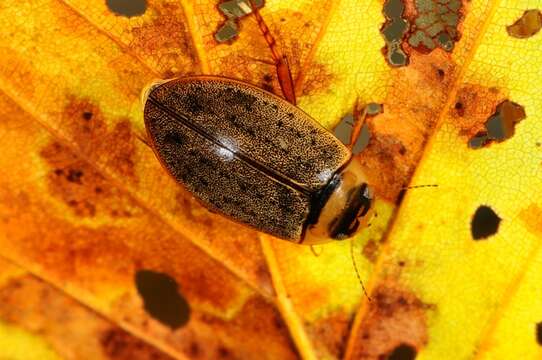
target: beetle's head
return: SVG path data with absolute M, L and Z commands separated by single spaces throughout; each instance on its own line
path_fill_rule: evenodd
M 329 192 L 317 218 L 313 224 L 308 225 L 303 244 L 315 244 L 327 242 L 331 240 L 343 240 L 352 237 L 366 227 L 373 214 L 372 207 L 374 201 L 373 192 L 369 187 L 365 176 L 357 159 L 352 159 L 344 169 L 335 175 L 330 184 Z

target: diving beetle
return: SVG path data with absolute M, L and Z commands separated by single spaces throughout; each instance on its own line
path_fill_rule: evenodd
M 295 105 L 294 87 L 286 59 L 276 49 L 275 42 L 255 7 L 253 11 L 262 32 L 271 49 L 281 87 L 286 100 L 255 86 L 236 80 L 214 76 L 192 76 L 157 82 L 144 91 L 144 121 L 150 143 L 158 159 L 173 178 L 180 183 L 209 209 L 263 232 L 298 243 L 310 245 L 349 238 L 364 228 L 370 216 L 371 206 L 374 200 L 365 175 L 349 148 Z

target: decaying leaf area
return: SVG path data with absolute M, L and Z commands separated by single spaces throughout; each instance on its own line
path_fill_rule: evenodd
M 281 95 L 272 56 L 246 0 L 220 1 L 137 0 L 126 10 L 127 1 L 39 0 L 29 1 L 3 0 L 0 11 L 0 359 L 534 359 L 542 357 L 542 284 L 539 273 L 542 269 L 542 41 L 542 1 L 462 0 L 337 0 L 253 1 L 290 64 L 299 107 L 330 130 L 358 104 L 380 104 L 380 110 L 366 120 L 371 140 L 358 157 L 377 193 L 377 215 L 363 234 L 354 239 L 352 260 L 349 240 L 311 248 L 274 239 L 208 212 L 167 175 L 144 140 L 140 92 L 151 80 L 209 73 L 239 79 Z M 363 295 L 352 263 L 354 259 L 370 298 Z M 434 183 L 439 186 L 404 191 L 405 186 Z

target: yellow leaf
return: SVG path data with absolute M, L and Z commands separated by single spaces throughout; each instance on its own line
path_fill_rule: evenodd
M 442 5 L 437 2 L 411 1 L 396 15 L 391 4 L 401 8 L 401 1 L 267 0 L 260 12 L 291 68 L 300 107 L 330 129 L 357 104 L 382 103 L 384 112 L 367 120 L 372 139 L 359 158 L 377 195 L 376 216 L 363 234 L 349 242 L 333 242 L 313 250 L 272 238 L 208 212 L 168 176 L 144 141 L 140 91 L 154 79 L 209 73 L 239 79 L 281 94 L 271 52 L 253 15 L 228 20 L 215 1 L 151 1 L 142 15 L 127 18 L 109 9 L 110 1 L 40 0 L 25 3 L 7 0 L 0 7 L 0 149 L 0 255 L 33 275 L 45 280 L 151 346 L 177 358 L 380 358 L 395 354 L 418 354 L 418 358 L 535 358 L 541 355 L 536 337 L 540 308 L 536 301 L 542 209 L 539 111 L 541 35 L 534 30 L 529 38 L 512 38 L 506 31 L 528 8 L 541 5 L 480 0 Z M 488 139 L 480 150 L 468 146 L 505 99 L 524 107 L 526 115 L 511 138 L 500 142 Z M 156 313 L 138 278 L 149 273 L 171 285 L 165 293 L 187 308 L 173 320 Z M 470 225 L 477 209 L 485 204 L 501 219 L 496 235 L 474 241 Z M 409 32 L 386 44 L 382 34 L 388 25 L 409 21 Z M 236 39 L 220 44 L 214 35 L 230 20 L 239 28 Z M 388 63 L 392 51 L 408 54 L 406 66 L 393 67 Z M 401 203 L 402 189 L 410 184 L 438 184 L 438 188 L 412 189 Z M 89 326 L 79 322 L 69 328 L 96 337 Z M 362 294 L 353 261 L 369 291 L 370 300 Z M 16 325 L 36 333 L 17 318 Z M 80 357 L 93 358 L 93 353 L 82 351 Z M 440 10 L 437 23 L 428 20 Z M 31 303 L 25 311 L 36 312 Z

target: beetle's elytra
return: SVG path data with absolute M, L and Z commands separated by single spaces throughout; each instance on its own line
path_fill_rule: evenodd
M 313 244 L 348 238 L 364 226 L 373 199 L 365 177 L 357 161 L 352 161 L 351 152 L 334 136 L 301 110 L 275 95 L 243 82 L 213 76 L 200 76 L 175 79 L 154 85 L 147 90 L 144 108 L 145 125 L 154 151 L 163 165 L 176 180 L 181 183 L 207 207 L 232 219 L 278 237 L 303 244 Z

